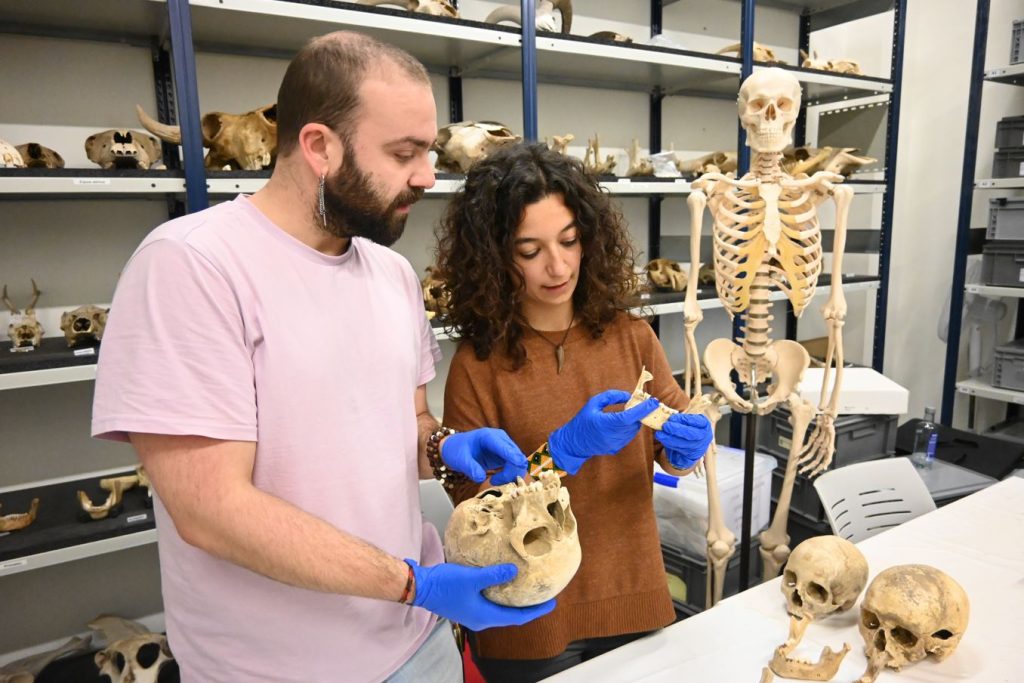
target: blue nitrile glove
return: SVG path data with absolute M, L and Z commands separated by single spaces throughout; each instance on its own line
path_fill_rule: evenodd
M 667 420 L 661 430 L 655 433 L 655 437 L 665 448 L 669 462 L 677 469 L 687 469 L 693 466 L 706 452 L 713 439 L 713 434 L 710 421 L 705 415 L 676 413 Z
M 506 484 L 526 475 L 528 462 L 525 456 L 503 429 L 481 428 L 465 432 L 458 432 L 446 437 L 441 445 L 441 458 L 451 469 L 466 475 L 476 483 L 482 483 L 487 477 L 487 470 L 502 469 L 490 478 L 493 485 Z
M 450 563 L 445 563 L 423 568 L 411 559 L 406 559 L 415 576 L 415 596 L 412 604 L 439 615 L 474 631 L 479 631 L 489 628 L 525 624 L 552 611 L 555 606 L 555 599 L 530 607 L 511 607 L 500 605 L 486 598 L 482 593 L 485 588 L 513 580 L 519 571 L 515 564 L 498 564 L 485 567 L 473 567 Z
M 573 476 L 590 457 L 597 455 L 614 455 L 632 440 L 641 428 L 640 420 L 655 410 L 659 404 L 658 399 L 652 397 L 637 406 L 621 412 L 607 413 L 602 410 L 608 406 L 627 402 L 631 395 L 627 392 L 619 390 L 609 390 L 593 396 L 571 420 L 550 435 L 548 445 L 555 464 Z

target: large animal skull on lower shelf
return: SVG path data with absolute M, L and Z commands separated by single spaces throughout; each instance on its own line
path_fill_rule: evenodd
M 470 566 L 485 566 L 500 563 L 515 563 L 519 573 L 513 581 L 484 589 L 484 596 L 502 605 L 523 606 L 539 604 L 557 595 L 573 578 L 582 559 L 575 518 L 570 507 L 568 490 L 562 487 L 559 477 L 551 471 L 543 471 L 538 480 L 527 484 L 520 477 L 517 482 L 489 489 L 462 503 L 455 509 L 446 529 L 444 543 L 447 561 Z

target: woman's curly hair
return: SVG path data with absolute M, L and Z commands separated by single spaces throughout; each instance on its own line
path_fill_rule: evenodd
M 551 151 L 544 144 L 517 144 L 498 149 L 470 169 L 463 187 L 450 202 L 437 229 L 436 264 L 450 294 L 448 327 L 458 336 L 472 344 L 478 359 L 485 360 L 496 348 L 510 357 L 514 368 L 521 368 L 527 359 L 522 340 L 527 323 L 520 310 L 524 280 L 513 260 L 515 234 L 527 207 L 551 195 L 560 195 L 573 215 L 582 247 L 580 270 L 573 298 L 576 320 L 597 339 L 619 311 L 628 309 L 636 288 L 635 253 L 623 216 L 594 176 L 586 172 L 580 160 Z

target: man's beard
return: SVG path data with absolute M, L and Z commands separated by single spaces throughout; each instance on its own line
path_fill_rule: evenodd
M 335 175 L 325 180 L 323 194 L 326 217 L 326 225 L 320 220 L 319 211 L 316 215 L 317 224 L 333 235 L 342 238 L 363 237 L 385 246 L 392 246 L 403 234 L 408 214 L 396 212 L 398 208 L 410 205 L 421 198 L 424 191 L 420 189 L 403 191 L 388 203 L 374 187 L 368 175 L 362 172 L 350 146 L 342 165 Z

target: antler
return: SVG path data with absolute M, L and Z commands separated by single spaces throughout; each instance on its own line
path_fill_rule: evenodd
M 7 290 L 7 286 L 8 285 L 4 284 L 2 294 L 2 300 L 9 310 L 12 315 L 19 315 L 20 311 L 13 304 L 8 297 Z
M 39 297 L 41 293 L 36 284 L 34 280 L 35 279 L 31 279 L 33 291 L 33 298 L 30 304 L 26 307 L 25 312 L 27 314 L 33 313 L 35 306 L 38 301 Z

